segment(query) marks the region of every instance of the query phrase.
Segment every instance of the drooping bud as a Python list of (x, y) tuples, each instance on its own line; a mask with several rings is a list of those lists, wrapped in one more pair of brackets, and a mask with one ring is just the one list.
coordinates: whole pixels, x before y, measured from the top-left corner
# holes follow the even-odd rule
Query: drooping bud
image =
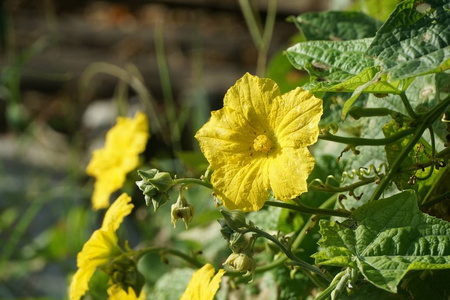
[(191, 221), (193, 217), (194, 213), (194, 208), (187, 200), (184, 196), (183, 193), (183, 189), (180, 189), (180, 193), (176, 203), (171, 206), (171, 221), (175, 229), (177, 220), (181, 218), (184, 222), (187, 230), (188, 226), (188, 225)]

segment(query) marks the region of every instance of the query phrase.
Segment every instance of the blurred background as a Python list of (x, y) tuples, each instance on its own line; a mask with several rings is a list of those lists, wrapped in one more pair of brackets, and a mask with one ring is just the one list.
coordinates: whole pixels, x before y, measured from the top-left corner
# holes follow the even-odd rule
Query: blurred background
[[(144, 167), (155, 167), (166, 171), (198, 177), (204, 172), (206, 164), (193, 137), (195, 133), (208, 119), (211, 111), (221, 107), (224, 94), (245, 72), (273, 78), (285, 92), (307, 80), (306, 74), (292, 69), (281, 52), (300, 37), (295, 25), (286, 21), (286, 17), (306, 12), (348, 8), (348, 1), (308, 0), (252, 0), (69, 1), (43, 0), (34, 1), (6, 0), (0, 2), (0, 293), (0, 299), (66, 299), (69, 280), (76, 269), (76, 255), (95, 229), (100, 226), (104, 212), (93, 212), (89, 203), (94, 183), (84, 172), (93, 150), (103, 146), (106, 131), (113, 126), (118, 115), (133, 116), (137, 110), (144, 110), (150, 119), (151, 135), (143, 160)], [(147, 245), (167, 245), (192, 251), (201, 248), (207, 260), (219, 260), (219, 252), (228, 253), (215, 221), (220, 216), (211, 201), (210, 190), (190, 189), (192, 202), (201, 204), (192, 226), (196, 231), (185, 231), (180, 224), (175, 230), (171, 229), (168, 207), (156, 215), (147, 207), (134, 182), (139, 179), (133, 171), (123, 190), (131, 194), (136, 208), (122, 227), (121, 236), (129, 240), (132, 247)], [(170, 261), (168, 265), (156, 254), (147, 256), (141, 268), (150, 286), (154, 286), (154, 299), (172, 299), (157, 289), (168, 285), (160, 277), (184, 262)], [(94, 288), (90, 297), (105, 300), (104, 290)], [(106, 279), (100, 275), (94, 279), (100, 288), (106, 286)], [(205, 238), (199, 242), (196, 238), (200, 232)]]

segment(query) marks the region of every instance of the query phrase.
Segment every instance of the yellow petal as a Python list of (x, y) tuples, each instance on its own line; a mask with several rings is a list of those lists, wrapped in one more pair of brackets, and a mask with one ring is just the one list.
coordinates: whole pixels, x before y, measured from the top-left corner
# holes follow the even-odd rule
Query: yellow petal
[(145, 290), (141, 290), (139, 297), (137, 297), (135, 291), (130, 287), (128, 287), (128, 292), (124, 291), (120, 286), (116, 285), (113, 285), (108, 288), (107, 292), (109, 296), (108, 300), (142, 300), (146, 299), (146, 295), (144, 291)]
[(304, 148), (297, 149), (289, 148), (283, 148), (280, 154), (271, 159), (270, 164), (270, 186), (276, 199), (287, 201), (307, 191), (307, 179), (314, 167), (314, 159), (307, 148)]
[(207, 264), (195, 272), (194, 273), (185, 291), (179, 300), (212, 300), (220, 286), (221, 279), (225, 272), (224, 270), (220, 269), (214, 277), (215, 269), (211, 264)]
[(118, 240), (116, 235), (114, 231), (108, 231), (99, 229), (94, 232), (91, 237), (84, 245), (81, 251), (77, 256), (77, 264), (79, 268), (95, 268), (107, 264), (121, 252), (120, 248), (118, 246)]
[(122, 187), (124, 183), (126, 178), (126, 174), (118, 168), (112, 168), (103, 174), (105, 175), (98, 177), (95, 183), (93, 196), (92, 197), (92, 201), (93, 209), (96, 210), (106, 208), (108, 207), (110, 202), (109, 200), (112, 193)]
[(256, 128), (260, 128), (263, 130), (269, 130), (268, 117), (271, 111), (272, 102), (276, 97), (280, 96), (280, 90), (273, 80), (266, 78), (260, 78), (246, 73), (243, 77), (238, 80), (235, 85), (228, 90), (224, 98), (224, 105), (231, 108), (243, 116), (249, 124)]
[(304, 147), (313, 144), (317, 141), (319, 130), (318, 123), (323, 112), (322, 105), (322, 100), (313, 96), (310, 92), (298, 88), (283, 95), (274, 101), (270, 117), (270, 123), (272, 128), (274, 128), (275, 135), (281, 147)]
[(89, 288), (88, 285), (89, 281), (96, 269), (95, 267), (89, 267), (91, 268), (78, 269), (72, 279), (69, 290), (69, 296), (70, 300), (79, 300), (86, 292)]
[(115, 126), (109, 130), (106, 136), (105, 148), (93, 151), (93, 156), (86, 169), (87, 174), (95, 177), (96, 181), (95, 188), (92, 200), (94, 209), (105, 208), (109, 206), (109, 198), (112, 192), (116, 191), (123, 186), (127, 173), (135, 169), (139, 163), (139, 154), (144, 151), (149, 136), (148, 131), (148, 122), (144, 113), (137, 113), (134, 119), (119, 117)]
[(213, 112), (210, 120), (197, 132), (195, 136), (199, 143), (202, 151), (210, 164), (216, 169), (225, 164), (233, 164), (236, 162), (246, 163), (243, 161), (250, 161), (254, 137), (255, 139), (254, 129), (248, 125), (243, 117), (229, 107), (224, 107), (223, 109)]
[(131, 202), (131, 198), (124, 192), (110, 207), (105, 214), (102, 225), (102, 230), (108, 230), (111, 228), (113, 232), (118, 229), (124, 218), (130, 214), (134, 206), (133, 204), (128, 204)]
[(264, 157), (259, 159), (254, 159), (246, 165), (241, 165), (237, 163), (229, 164), (214, 171), (211, 180), (216, 194), (223, 203), (229, 209), (240, 209), (244, 211), (252, 211), (259, 210), (264, 204), (269, 195), (268, 164)]

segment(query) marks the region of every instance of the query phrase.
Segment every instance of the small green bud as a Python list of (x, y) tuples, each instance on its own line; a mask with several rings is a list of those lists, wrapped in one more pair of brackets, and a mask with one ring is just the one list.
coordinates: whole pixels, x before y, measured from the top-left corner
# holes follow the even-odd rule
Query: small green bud
[(142, 181), (135, 182), (141, 190), (145, 192), (146, 186), (150, 185), (154, 187), (158, 192), (163, 193), (168, 191), (174, 184), (174, 182), (169, 173), (165, 172), (161, 172), (156, 169), (152, 169), (146, 171), (138, 170), (138, 174), (142, 179)]
[(174, 182), (171, 176), (168, 172), (158, 172), (154, 177), (153, 179), (149, 179), (148, 181), (153, 185), (154, 185), (157, 190), (162, 193), (167, 192), (174, 184)]
[(240, 272), (247, 272), (242, 276), (246, 276), (253, 275), (256, 267), (256, 262), (255, 260), (244, 253), (232, 253), (223, 264), (224, 265), (228, 264), (233, 270)]
[(193, 217), (194, 213), (194, 207), (190, 204), (189, 204), (187, 200), (184, 196), (181, 189), (180, 189), (180, 193), (176, 203), (171, 206), (171, 221), (175, 229), (177, 220), (181, 218), (184, 222), (187, 230), (188, 226), (188, 225), (191, 221)]
[(143, 193), (145, 197), (146, 205), (149, 206), (152, 202), (155, 212), (164, 204), (168, 201), (168, 196), (167, 192), (174, 184), (173, 180), (168, 172), (160, 172), (156, 169), (151, 169), (146, 171), (138, 170), (138, 174), (142, 179), (141, 181), (137, 181), (136, 184)]
[(222, 209), (220, 211), (222, 214), (227, 225), (232, 229), (236, 231), (242, 228), (246, 228), (247, 226), (245, 218), (245, 214), (240, 210), (232, 210), (230, 211)]
[(113, 262), (103, 269), (108, 275), (111, 281), (115, 284), (119, 285), (123, 290), (128, 291), (128, 287), (132, 287), (136, 294), (139, 295), (145, 283), (145, 278), (137, 269), (136, 261), (128, 256), (127, 254), (123, 254), (116, 258), (115, 258)]
[(145, 181), (149, 181), (148, 180), (153, 178), (158, 172), (158, 170), (156, 169), (150, 169), (150, 170), (143, 171), (145, 170), (139, 170), (137, 171), (139, 176)]

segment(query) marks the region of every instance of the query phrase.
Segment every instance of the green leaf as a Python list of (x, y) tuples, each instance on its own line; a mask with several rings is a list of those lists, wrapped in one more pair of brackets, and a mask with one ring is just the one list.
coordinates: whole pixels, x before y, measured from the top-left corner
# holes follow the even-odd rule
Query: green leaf
[(307, 40), (330, 40), (334, 41), (351, 40), (373, 37), (382, 24), (381, 22), (360, 12), (327, 11), (329, 12), (319, 12), (306, 13), (299, 16), (290, 18), (299, 28), (303, 33)]
[(366, 54), (374, 58), (384, 71), (388, 74), (391, 81), (422, 75), (430, 73), (440, 72), (450, 68), (450, 53), (449, 40), (450, 33), (449, 29), (450, 23), (450, 4), (446, 1), (439, 0), (427, 1), (410, 0), (400, 3), (386, 22), (377, 33)]
[(352, 96), (345, 104), (342, 114), (342, 120), (347, 114), (349, 109), (363, 92), (368, 93), (383, 94), (390, 93), (399, 94), (401, 91), (401, 81), (389, 82), (388, 75), (380, 73), (379, 67), (375, 67), (375, 62), (370, 58), (366, 57), (364, 53), (372, 39), (362, 39), (342, 42), (319, 41), (305, 42), (299, 43), (287, 49), (286, 52), (287, 57), (294, 67), (307, 70), (311, 77), (311, 82), (303, 87), (313, 92), (354, 92)]
[(327, 81), (331, 83), (337, 84), (361, 73), (365, 68), (375, 66), (375, 62), (370, 58), (365, 58), (364, 54), (373, 40), (371, 39), (359, 39), (361, 40), (344, 41), (340, 42), (324, 41), (311, 41), (299, 43), (287, 49), (286, 54), (292, 65), (298, 69), (306, 69), (315, 80), (322, 81)]
[(357, 268), (369, 282), (382, 289), (392, 292), (397, 292), (397, 285), (409, 270), (433, 270), (450, 268), (450, 223), (427, 215), (419, 211), (415, 194), (411, 191), (405, 191), (391, 197), (368, 203), (357, 209), (351, 216), (356, 224), (355, 228), (324, 220), (320, 221), (322, 239), (319, 243), (323, 250), (313, 255), (318, 265), (332, 265), (346, 267)]

